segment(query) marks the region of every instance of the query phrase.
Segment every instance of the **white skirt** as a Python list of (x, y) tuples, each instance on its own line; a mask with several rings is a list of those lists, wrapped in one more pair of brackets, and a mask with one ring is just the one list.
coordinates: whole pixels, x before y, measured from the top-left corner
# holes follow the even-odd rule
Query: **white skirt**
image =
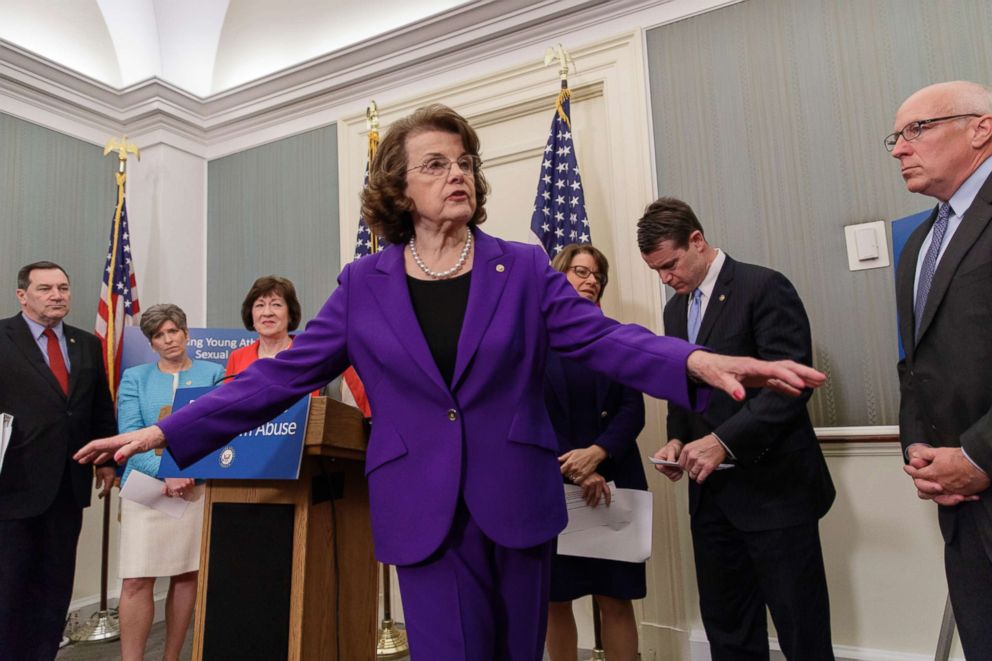
[(199, 484), (188, 490), (185, 496), (189, 503), (181, 518), (175, 518), (156, 510), (126, 499), (121, 499), (121, 518), (119, 560), (119, 578), (126, 578), (174, 576), (199, 570), (201, 537), (205, 496), (205, 485)]

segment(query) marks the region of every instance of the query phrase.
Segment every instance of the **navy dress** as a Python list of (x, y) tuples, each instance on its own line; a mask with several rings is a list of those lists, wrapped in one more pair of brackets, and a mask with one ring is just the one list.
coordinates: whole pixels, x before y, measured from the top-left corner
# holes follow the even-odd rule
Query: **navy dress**
[[(611, 381), (580, 365), (550, 352), (548, 362), (545, 389), (546, 405), (557, 436), (560, 453), (588, 447), (595, 443), (604, 448), (609, 455), (596, 469), (607, 481), (614, 481), (617, 487), (647, 490), (647, 483), (635, 438), (644, 426), (644, 405), (641, 393)], [(646, 595), (645, 564), (602, 559), (560, 555), (555, 553), (552, 563), (550, 600), (555, 601), (569, 601), (587, 595), (593, 594), (622, 599), (640, 599)]]

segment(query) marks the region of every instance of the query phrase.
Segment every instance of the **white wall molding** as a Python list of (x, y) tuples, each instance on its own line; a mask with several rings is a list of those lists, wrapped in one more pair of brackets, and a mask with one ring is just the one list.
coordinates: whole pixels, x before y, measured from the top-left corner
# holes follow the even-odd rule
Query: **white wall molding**
[(825, 457), (887, 456), (896, 457), (901, 456), (901, 448), (898, 442), (855, 442), (853, 443), (821, 444), (821, 448)]
[(118, 90), (0, 39), (0, 111), (100, 145), (108, 135), (126, 132), (144, 148), (159, 141), (210, 159), (331, 123), (342, 113), (360, 112), (370, 96), (422, 82), (471, 77), (471, 72), (504, 67), (510, 62), (527, 62), (538, 68), (542, 49), (572, 34), (624, 32), (678, 19), (730, 3), (724, 0), (486, 0), (459, 7), (412, 26), (401, 28), (204, 99), (154, 77)]

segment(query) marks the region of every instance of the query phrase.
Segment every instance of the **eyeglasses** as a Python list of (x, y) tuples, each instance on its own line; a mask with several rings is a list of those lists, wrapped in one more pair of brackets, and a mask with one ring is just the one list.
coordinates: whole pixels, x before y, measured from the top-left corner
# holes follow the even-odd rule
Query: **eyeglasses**
[(591, 271), (590, 269), (584, 266), (578, 265), (569, 267), (567, 270), (575, 273), (580, 279), (584, 280), (593, 275), (600, 287), (605, 287), (608, 279), (604, 273)]
[(936, 123), (956, 119), (968, 117), (980, 117), (983, 115), (972, 113), (954, 115), (915, 121), (908, 124), (901, 130), (890, 134), (884, 138), (883, 142), (887, 151), (892, 152), (900, 136), (907, 141), (912, 141), (918, 139), (925, 129)]
[(417, 170), (429, 176), (442, 176), (447, 175), (450, 171), (452, 164), (457, 164), (459, 169), (463, 174), (472, 175), (481, 167), (482, 161), (480, 157), (473, 155), (463, 155), (453, 161), (442, 157), (433, 157), (428, 159), (421, 164), (412, 168), (409, 168), (406, 172)]

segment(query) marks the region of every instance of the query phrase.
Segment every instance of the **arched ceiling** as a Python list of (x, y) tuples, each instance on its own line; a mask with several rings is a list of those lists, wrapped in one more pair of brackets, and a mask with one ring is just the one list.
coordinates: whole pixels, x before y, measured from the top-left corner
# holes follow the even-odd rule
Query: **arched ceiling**
[(119, 90), (154, 77), (204, 98), (385, 33), (420, 21), (468, 2), (459, 0), (0, 0), (0, 38)]

